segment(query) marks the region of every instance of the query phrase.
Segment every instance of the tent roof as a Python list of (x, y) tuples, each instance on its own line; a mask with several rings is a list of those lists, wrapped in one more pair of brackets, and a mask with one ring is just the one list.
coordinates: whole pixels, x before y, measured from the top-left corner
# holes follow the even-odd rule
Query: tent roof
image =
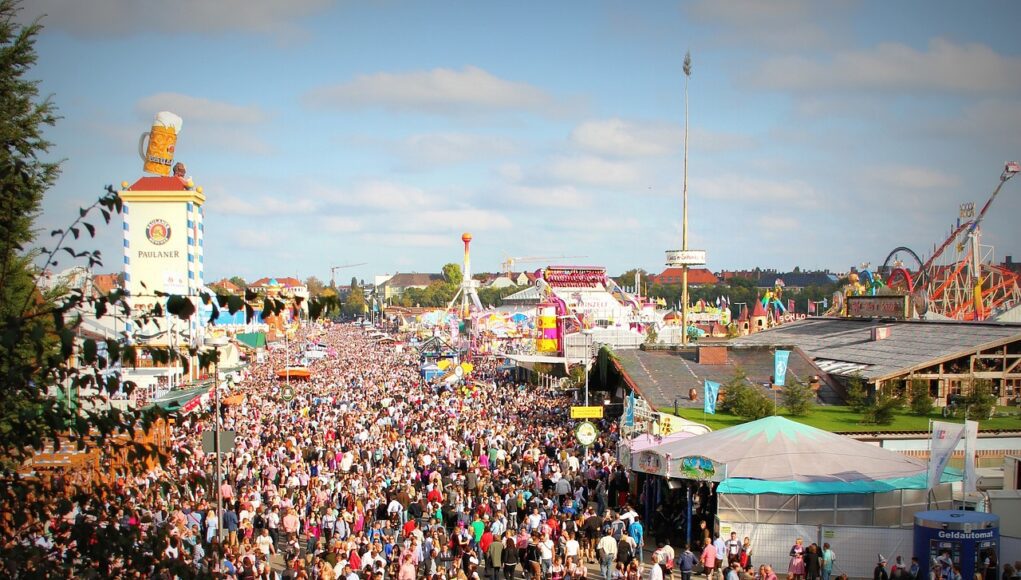
[(694, 437), (657, 446), (653, 450), (662, 455), (668, 454), (676, 460), (688, 456), (703, 456), (726, 465), (726, 479), (721, 483), (719, 491), (725, 493), (829, 494), (840, 493), (866, 493), (925, 488), (927, 466), (925, 462), (876, 446), (795, 422), (785, 418), (774, 416)]
[(235, 337), (236, 340), (246, 346), (254, 349), (266, 347), (266, 334), (262, 332), (254, 332), (252, 333), (238, 333)]

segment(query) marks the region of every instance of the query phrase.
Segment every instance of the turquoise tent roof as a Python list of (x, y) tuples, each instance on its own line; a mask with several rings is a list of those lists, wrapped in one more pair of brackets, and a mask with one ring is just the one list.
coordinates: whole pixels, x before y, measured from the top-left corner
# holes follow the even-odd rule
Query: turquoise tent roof
[[(886, 492), (898, 489), (926, 489), (927, 462), (780, 417), (768, 417), (737, 426), (657, 446), (651, 450), (676, 462), (687, 456), (703, 456), (726, 466), (726, 478), (719, 484), (719, 493), (758, 494), (765, 493), (810, 495), (821, 494)], [(943, 481), (956, 481), (961, 479), (959, 472), (944, 473)]]

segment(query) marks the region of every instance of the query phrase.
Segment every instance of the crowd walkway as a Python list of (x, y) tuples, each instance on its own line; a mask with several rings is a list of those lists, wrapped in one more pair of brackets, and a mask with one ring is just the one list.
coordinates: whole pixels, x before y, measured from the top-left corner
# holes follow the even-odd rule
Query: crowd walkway
[[(583, 578), (613, 573), (593, 566), (596, 544), (604, 535), (628, 544), (629, 533), (642, 536), (637, 516), (627, 508), (628, 473), (615, 461), (616, 432), (612, 424), (603, 425), (599, 439), (586, 451), (576, 444), (569, 415), (570, 399), (557, 392), (515, 382), (496, 369), (496, 360), (476, 360), (471, 386), (451, 388), (423, 381), (417, 351), (406, 344), (378, 344), (359, 326), (314, 324), (303, 327), (287, 349), (269, 350), (264, 362), (251, 365), (232, 395), (244, 395), (240, 405), (221, 407), (221, 428), (237, 432), (235, 451), (223, 457), (224, 538), (222, 550), (217, 538), (215, 458), (202, 452), (201, 434), (212, 427), (212, 409), (184, 417), (174, 428), (172, 445), (176, 460), (141, 477), (123, 479), (115, 497), (102, 498), (113, 506), (108, 524), (137, 535), (140, 545), (149, 546), (156, 560), (151, 569), (137, 570), (131, 561), (81, 562), (111, 577), (171, 577), (182, 570), (220, 577), (257, 578), (398, 578)], [(80, 522), (78, 507), (48, 523), (45, 535), (57, 558), (84, 560), (74, 546), (89, 542), (89, 522)], [(300, 346), (313, 342), (324, 344), (332, 355), (310, 362), (311, 380), (290, 382), (295, 398), (285, 401), (276, 371), (301, 357)], [(175, 487), (160, 484), (170, 480), (188, 483)]]

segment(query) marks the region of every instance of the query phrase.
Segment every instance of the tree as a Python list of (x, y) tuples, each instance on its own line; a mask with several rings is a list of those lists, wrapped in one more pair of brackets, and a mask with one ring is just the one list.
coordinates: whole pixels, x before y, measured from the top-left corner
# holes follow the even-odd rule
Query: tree
[(460, 286), (463, 280), (463, 274), (459, 265), (454, 263), (446, 263), (442, 269), (442, 275), (447, 284), (456, 288)]
[(887, 425), (893, 423), (896, 415), (896, 411), (902, 408), (904, 404), (904, 400), (895, 389), (881, 389), (877, 393), (873, 400), (867, 405), (864, 411), (864, 422), (869, 423), (883, 425)]
[(635, 275), (640, 274), (640, 280), (644, 286), (648, 285), (649, 279), (649, 275), (647, 271), (641, 268), (633, 268), (626, 271), (622, 274), (614, 278), (615, 282), (620, 286), (625, 287), (632, 287), (635, 282)]
[(971, 387), (965, 396), (964, 404), (968, 418), (974, 420), (991, 418), (995, 410), (996, 402), (996, 398), (993, 394), (992, 382), (987, 379), (976, 379), (971, 382)]
[(342, 310), (345, 315), (350, 317), (361, 316), (367, 311), (368, 305), (362, 288), (355, 285), (348, 294), (343, 304)]
[(326, 287), (324, 283), (315, 276), (311, 276), (306, 279), (304, 283), (308, 290), (310, 296), (320, 296)]
[(720, 406), (722, 411), (750, 420), (756, 420), (770, 415), (772, 411), (772, 404), (759, 388), (749, 382), (743, 368), (737, 367), (734, 374), (722, 387), (725, 395)]
[(812, 389), (799, 380), (793, 379), (783, 388), (782, 399), (783, 406), (787, 409), (789, 414), (795, 416), (804, 416), (810, 413), (815, 404), (815, 394)]
[(863, 378), (857, 373), (848, 380), (846, 387), (846, 394), (847, 404), (856, 412), (861, 413), (865, 411), (869, 404)]
[(929, 416), (932, 412), (934, 408), (934, 402), (930, 394), (928, 381), (921, 379), (911, 379), (909, 386), (910, 408), (915, 415), (924, 416)]
[(17, 4), (12, 0), (2, 0), (0, 4), (0, 130), (0, 284), (0, 317), (6, 324), (19, 323), (0, 344), (0, 378), (5, 386), (22, 381), (29, 376), (38, 361), (27, 345), (8, 340), (21, 332), (44, 333), (48, 328), (44, 317), (33, 317), (23, 321), (25, 326), (19, 326), (27, 309), (33, 310), (40, 305), (32, 265), (33, 253), (27, 250), (34, 239), (33, 224), (39, 213), (44, 193), (55, 181), (59, 173), (59, 163), (42, 161), (52, 144), (43, 137), (47, 127), (54, 126), (58, 118), (55, 107), (49, 99), (38, 100), (38, 82), (25, 77), (36, 61), (34, 41), (41, 28), (37, 23), (22, 28), (16, 22)]
[(246, 290), (248, 286), (247, 281), (243, 277), (239, 276), (233, 276), (228, 280), (242, 290)]

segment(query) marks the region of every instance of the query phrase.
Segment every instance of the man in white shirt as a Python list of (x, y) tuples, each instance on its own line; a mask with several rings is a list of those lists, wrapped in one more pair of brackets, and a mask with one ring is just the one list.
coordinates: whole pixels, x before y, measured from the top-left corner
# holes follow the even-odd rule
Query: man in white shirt
[(274, 542), (267, 529), (263, 529), (261, 535), (256, 540), (256, 546), (263, 555), (264, 559), (268, 558), (269, 555), (276, 552)]
[(579, 560), (580, 543), (576, 538), (575, 534), (568, 532), (566, 536), (567, 540), (565, 543), (565, 555), (568, 562), (578, 562)]

